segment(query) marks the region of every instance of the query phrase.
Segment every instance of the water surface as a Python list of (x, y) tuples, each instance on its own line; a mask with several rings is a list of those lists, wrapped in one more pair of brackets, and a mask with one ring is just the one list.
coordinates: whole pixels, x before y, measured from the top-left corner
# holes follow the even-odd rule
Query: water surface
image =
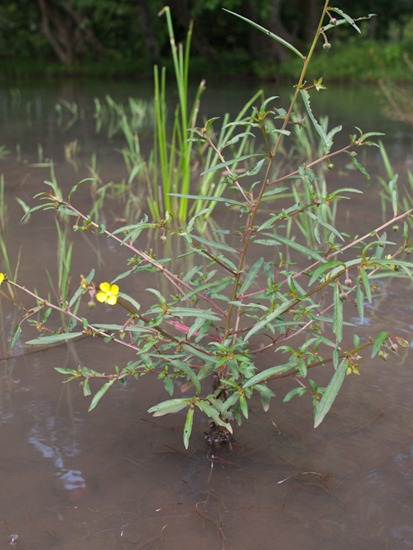
[[(65, 385), (54, 367), (83, 365), (104, 370), (131, 359), (126, 352), (91, 340), (38, 352), (26, 348), (22, 337), (11, 358), (0, 362), (1, 451), (0, 456), (0, 547), (40, 550), (164, 549), (253, 549), (398, 549), (413, 547), (413, 479), (412, 354), (407, 352), (386, 362), (364, 360), (361, 376), (349, 377), (332, 411), (317, 431), (312, 429), (311, 402), (299, 399), (283, 405), (280, 400), (292, 384), (283, 382), (269, 412), (265, 414), (257, 401), (252, 404), (250, 420), (237, 430), (233, 449), (212, 450), (205, 446), (203, 432), (209, 429), (205, 421), (197, 417), (189, 451), (182, 446), (182, 415), (154, 419), (145, 411), (166, 396), (156, 380), (147, 379), (112, 389), (93, 413), (86, 413), (89, 403), (75, 383)], [(124, 178), (125, 170), (120, 155), (114, 151), (120, 142), (96, 133), (92, 110), (92, 97), (109, 93), (119, 100), (132, 95), (148, 97), (148, 86), (67, 82), (59, 85), (32, 85), (26, 89), (0, 89), (1, 142), (11, 153), (0, 165), (5, 179), (8, 215), (5, 231), (13, 262), (23, 247), (20, 282), (47, 291), (46, 265), (53, 275), (56, 269), (53, 216), (39, 214), (24, 225), (20, 224), (21, 210), (13, 198), (21, 197), (28, 202), (43, 188), (42, 180), (50, 178), (50, 168), (43, 163), (53, 157), (58, 181), (66, 191), (86, 174), (92, 152), (97, 149), (103, 182)], [(347, 129), (357, 124), (365, 130), (386, 129), (386, 145), (402, 175), (411, 161), (412, 129), (381, 118), (379, 100), (370, 89), (340, 89), (316, 103), (315, 108), (326, 107), (334, 124), (343, 119)], [(366, 337), (388, 328), (412, 342), (412, 286), (403, 281), (384, 281), (360, 331)], [(98, 279), (115, 276), (119, 263), (118, 253), (107, 240), (86, 242), (78, 235), (73, 274), (85, 273), (96, 266)], [(343, 215), (355, 231), (370, 228), (380, 217), (377, 194), (370, 201), (357, 203)], [(56, 103), (62, 97), (81, 106), (84, 114), (66, 131), (57, 124)], [(0, 301), (2, 356), (8, 355), (6, 343), (19, 314), (4, 300)], [(208, 90), (206, 109), (225, 111), (231, 103), (231, 89)], [(76, 158), (65, 159), (65, 144), (77, 139), (80, 148)], [(374, 149), (365, 160), (376, 174), (383, 172)], [(363, 186), (362, 176), (352, 172), (342, 177), (353, 186)], [(79, 195), (78, 206), (89, 208), (92, 200), (87, 192)], [(251, 90), (236, 85), (237, 98), (245, 100)], [(261, 357), (261, 363), (271, 365), (274, 358), (270, 355)], [(225, 223), (225, 212), (218, 211), (217, 223)]]

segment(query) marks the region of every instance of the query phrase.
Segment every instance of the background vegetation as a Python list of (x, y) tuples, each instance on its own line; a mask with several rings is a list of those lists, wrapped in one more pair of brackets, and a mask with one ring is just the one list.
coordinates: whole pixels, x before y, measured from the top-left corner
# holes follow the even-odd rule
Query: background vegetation
[[(156, 16), (166, 2), (162, 0), (4, 0), (0, 6), (0, 67), (3, 78), (39, 75), (68, 74), (122, 76), (152, 74), (152, 65), (169, 58), (169, 41), (164, 22)], [(305, 47), (315, 30), (318, 16), (323, 4), (322, 0), (171, 0), (169, 4), (174, 18), (177, 40), (183, 39), (190, 20), (194, 21), (193, 57), (196, 61), (191, 70), (203, 76), (230, 72), (237, 76), (256, 75), (269, 78), (277, 75), (296, 74), (296, 66), (292, 66), (290, 53), (274, 41), (269, 41), (249, 26), (222, 14), (222, 7), (239, 12), (270, 29), (297, 47)], [(410, 0), (360, 0), (351, 7), (354, 18), (371, 12), (379, 15), (369, 24), (363, 26), (363, 31), (369, 39), (352, 44), (350, 31), (340, 32), (332, 51), (321, 53), (316, 61), (325, 77), (375, 79), (386, 69), (394, 78), (404, 78), (406, 70), (402, 60), (403, 52), (413, 52), (413, 7)], [(346, 9), (348, 1), (337, 0), (334, 5)]]

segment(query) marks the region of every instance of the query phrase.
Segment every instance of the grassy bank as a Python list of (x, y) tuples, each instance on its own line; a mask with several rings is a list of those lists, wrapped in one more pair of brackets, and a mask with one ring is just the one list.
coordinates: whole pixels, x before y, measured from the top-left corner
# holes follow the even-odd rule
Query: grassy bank
[[(409, 70), (405, 57), (413, 59), (413, 41), (389, 42), (366, 40), (362, 42), (356, 39), (336, 44), (329, 50), (320, 49), (314, 56), (311, 76), (317, 78), (322, 74), (326, 80), (345, 81), (375, 82), (379, 79), (389, 79), (393, 81), (413, 81), (413, 71)], [(71, 77), (114, 78), (139, 78), (152, 76), (152, 66), (147, 60), (123, 59), (119, 60), (87, 61), (80, 64), (66, 65), (41, 59), (28, 61), (16, 59), (0, 62), (0, 80), (19, 80), (40, 77), (52, 78)], [(295, 75), (300, 62), (297, 58), (289, 57), (281, 64), (271, 63), (271, 60), (260, 61), (249, 57), (244, 50), (235, 50), (228, 52), (221, 52), (218, 58), (197, 57), (191, 60), (190, 75), (197, 78), (229, 77), (234, 78), (289, 79)], [(172, 68), (170, 59), (166, 59), (161, 62), (172, 72)]]
[[(369, 82), (375, 82), (379, 79), (389, 79), (395, 81), (413, 81), (413, 71), (408, 69), (405, 58), (406, 56), (413, 58), (413, 41), (397, 42), (384, 42), (368, 40), (361, 41), (353, 40), (348, 42), (335, 44), (333, 49), (327, 50), (319, 50), (314, 57), (312, 65), (312, 74), (317, 79), (321, 74), (326, 79)], [(293, 75), (297, 69), (296, 59), (291, 59), (281, 65), (277, 70), (277, 74), (283, 77), (288, 77)]]

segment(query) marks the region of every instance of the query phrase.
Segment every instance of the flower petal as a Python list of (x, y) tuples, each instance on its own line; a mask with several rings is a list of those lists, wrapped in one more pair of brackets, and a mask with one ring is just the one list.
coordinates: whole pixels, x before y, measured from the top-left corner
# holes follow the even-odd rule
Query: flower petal
[(5, 277), (4, 273), (0, 273), (0, 286), (3, 281), (4, 281)]
[(110, 286), (110, 292), (111, 294), (115, 294), (115, 295), (119, 294), (119, 286), (115, 284), (114, 284)]
[(104, 282), (100, 283), (99, 287), (101, 291), (106, 293), (110, 292), (110, 290), (111, 288), (109, 283), (107, 282)]
[(115, 295), (112, 295), (108, 296), (106, 303), (110, 305), (115, 305), (117, 302), (118, 297)]
[(97, 302), (98, 301), (102, 303), (105, 303), (107, 299), (107, 293), (105, 292), (98, 292), (96, 295)]

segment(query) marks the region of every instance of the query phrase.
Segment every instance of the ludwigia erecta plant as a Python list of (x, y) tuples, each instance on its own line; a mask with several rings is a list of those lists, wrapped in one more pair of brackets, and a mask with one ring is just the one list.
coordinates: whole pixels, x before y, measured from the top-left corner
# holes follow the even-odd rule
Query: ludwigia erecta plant
[[(256, 150), (240, 157), (226, 156), (229, 149), (214, 142), (216, 118), (187, 133), (190, 140), (210, 148), (220, 159), (209, 170), (219, 182), (225, 174), (226, 188), (221, 197), (206, 197), (195, 192), (179, 196), (189, 202), (212, 200), (237, 214), (238, 230), (227, 228), (228, 240), (222, 243), (223, 227), (216, 241), (199, 233), (196, 221), (208, 212), (203, 210), (177, 230), (167, 218), (153, 221), (146, 218), (139, 223), (111, 230), (99, 224), (78, 209), (72, 199), (80, 183), (64, 198), (55, 183), (39, 197), (44, 203), (31, 209), (56, 209), (58, 213), (72, 217), (76, 231), (94, 232), (128, 250), (128, 264), (115, 280), (95, 284), (92, 271), (68, 298), (57, 303), (44, 298), (2, 273), (1, 281), (34, 297), (35, 306), (25, 312), (24, 321), (49, 312), (35, 325), (41, 333), (28, 343), (46, 346), (87, 336), (101, 338), (102, 345), (121, 346), (130, 350), (130, 362), (101, 373), (96, 365), (56, 369), (68, 379), (81, 381), (85, 396), (91, 395), (90, 381), (96, 379), (102, 384), (91, 399), (92, 410), (113, 384), (153, 373), (164, 386), (167, 396), (148, 410), (156, 416), (186, 411), (184, 446), (188, 447), (195, 410), (207, 416), (211, 424), (208, 443), (229, 442), (235, 424), (248, 417), (250, 399), (258, 395), (266, 411), (282, 377), (291, 377), (297, 384), (283, 399), (308, 395), (314, 404), (314, 426), (318, 426), (329, 411), (348, 373), (357, 373), (362, 352), (384, 357), (406, 343), (396, 335), (383, 331), (363, 339), (354, 334), (353, 343), (344, 345), (343, 332), (356, 330), (344, 317), (347, 308), (363, 322), (365, 303), (372, 302), (378, 277), (411, 277), (412, 263), (405, 259), (405, 253), (412, 249), (409, 233), (413, 209), (399, 212), (396, 182), (392, 178), (390, 194), (393, 208), (391, 219), (357, 237), (342, 232), (330, 215), (332, 205), (361, 191), (351, 188), (328, 190), (329, 184), (337, 181), (333, 164), (339, 156), (346, 156), (365, 176), (369, 176), (356, 155), (361, 148), (374, 145), (372, 139), (379, 134), (356, 130), (345, 145), (334, 148), (334, 139), (341, 126), (329, 130), (315, 117), (310, 104), (312, 93), (325, 93), (322, 78), (307, 83), (308, 67), (319, 40), (329, 48), (328, 32), (346, 23), (359, 30), (355, 20), (326, 1), (313, 42), (307, 55), (265, 29), (238, 15), (274, 40), (282, 43), (302, 60), (302, 68), (289, 105), (282, 109), (276, 96), (268, 98), (235, 123), (234, 139), (246, 139), (258, 144)], [(293, 127), (311, 125), (322, 143), (322, 154), (310, 160), (306, 157), (280, 175), (281, 147), (286, 151)], [(189, 268), (173, 270), (169, 259), (157, 257), (141, 245), (143, 233), (154, 230), (171, 243), (170, 250), (186, 248), (182, 255), (200, 259)], [(157, 273), (163, 284), (145, 290), (139, 282), (149, 270)], [(97, 299), (103, 321), (93, 323), (88, 320), (87, 302)], [(322, 388), (312, 377), (321, 365), (332, 373), (327, 386)], [(106, 305), (125, 312), (120, 323), (105, 323)], [(58, 330), (47, 326), (54, 312), (63, 313), (70, 320)], [(130, 277), (140, 289), (140, 296), (131, 296), (121, 291)], [(327, 184), (318, 185), (318, 166), (328, 165)], [(401, 228), (390, 243), (385, 230), (396, 225)], [(300, 103), (305, 116), (296, 118), (295, 107)], [(20, 325), (15, 329), (14, 342), (20, 333)], [(299, 230), (294, 231), (296, 220), (300, 220)]]

